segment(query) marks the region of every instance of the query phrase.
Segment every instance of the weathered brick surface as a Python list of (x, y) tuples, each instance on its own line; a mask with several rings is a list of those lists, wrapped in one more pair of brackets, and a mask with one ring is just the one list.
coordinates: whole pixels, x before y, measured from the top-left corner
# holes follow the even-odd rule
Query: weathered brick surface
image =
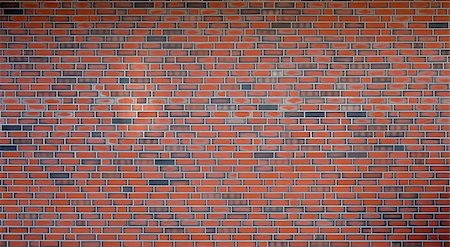
[(256, 246), (260, 247), (329, 246), (448, 246), (449, 232), (448, 128), (449, 118), (449, 25), (450, 5), (448, 1), (391, 1), (9, 1), (0, 3), (0, 36), (1, 42), (0, 103), (0, 246)]

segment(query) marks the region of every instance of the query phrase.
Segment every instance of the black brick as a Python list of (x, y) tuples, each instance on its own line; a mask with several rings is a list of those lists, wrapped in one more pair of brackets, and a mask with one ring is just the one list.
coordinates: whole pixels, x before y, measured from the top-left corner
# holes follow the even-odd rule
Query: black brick
[(165, 36), (147, 36), (146, 39), (147, 42), (165, 42), (167, 41), (167, 37)]
[(19, 8), (20, 6), (20, 4), (15, 2), (2, 2), (4, 3), (0, 3), (0, 8)]
[(304, 117), (304, 113), (302, 112), (285, 112), (284, 115), (286, 117)]
[(0, 151), (15, 151), (17, 150), (17, 146), (13, 145), (0, 145)]
[(155, 161), (155, 165), (175, 165), (175, 161), (172, 159), (156, 159)]
[(442, 22), (434, 22), (432, 23), (428, 23), (429, 28), (447, 28), (449, 27), (448, 23)]
[(194, 2), (188, 2), (187, 4), (187, 8), (205, 8), (207, 7), (206, 3)]
[(252, 89), (252, 85), (250, 84), (243, 84), (242, 86), (241, 84), (241, 89), (244, 90), (251, 90)]
[(325, 117), (325, 112), (305, 112), (305, 117)]
[(402, 215), (400, 214), (384, 214), (383, 217), (383, 219), (402, 219)]
[(130, 124), (132, 123), (132, 119), (120, 118), (113, 118), (112, 120), (112, 124)]
[(148, 183), (148, 185), (169, 185), (169, 180), (149, 180)]
[(347, 112), (347, 117), (366, 117), (367, 115), (367, 113), (365, 112)]
[(154, 7), (154, 3), (152, 2), (135, 2), (134, 5), (135, 8), (152, 8)]
[(50, 173), (50, 178), (57, 179), (69, 178), (69, 173)]
[(272, 28), (291, 28), (291, 23), (275, 22), (276, 23), (272, 23)]
[(254, 154), (254, 158), (272, 158), (274, 157), (274, 153), (272, 152), (257, 152), (255, 153)]
[(260, 110), (278, 110), (278, 105), (259, 105), (258, 108)]
[(4, 11), (4, 15), (22, 15), (24, 14), (24, 10), (20, 9), (5, 9)]
[(22, 128), (22, 126), (20, 125), (3, 125), (2, 128), (3, 131), (14, 131), (21, 130)]

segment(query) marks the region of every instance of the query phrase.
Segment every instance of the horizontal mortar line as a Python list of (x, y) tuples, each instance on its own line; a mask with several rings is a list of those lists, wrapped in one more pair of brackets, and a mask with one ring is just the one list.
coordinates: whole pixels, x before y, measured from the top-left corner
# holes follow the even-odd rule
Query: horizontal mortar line
[[(351, 218), (335, 219), (331, 218), (317, 219), (313, 219), (309, 220), (305, 219), (288, 219), (281, 217), (275, 217), (271, 218), (269, 217), (256, 220), (252, 219), (232, 218), (231, 219), (214, 217), (212, 218), (203, 220), (192, 218), (167, 218), (159, 219), (149, 218), (135, 219), (131, 218), (115, 219), (106, 218), (104, 219), (86, 219), (82, 218), (70, 219), (50, 219), (46, 220), (55, 222), (62, 221), (68, 221), (72, 220), (73, 222), (82, 220), (94, 223), (95, 222), (115, 222), (138, 221), (156, 222), (175, 221), (187, 221), (208, 222), (214, 221), (219, 222), (241, 221), (246, 222), (270, 222), (275, 223), (280, 220), (288, 220), (291, 222), (312, 222), (332, 220), (335, 221), (359, 221), (357, 222), (366, 221), (382, 221), (386, 222), (393, 221), (405, 221), (405, 219), (400, 218), (400, 219), (364, 218), (360, 219)], [(230, 229), (231, 228), (238, 228), (249, 227), (247, 226), (237, 226), (235, 225), (226, 227), (224, 226), (202, 226), (198, 225), (194, 226), (190, 225), (188, 226), (167, 226), (167, 228), (178, 228), (189, 227), (204, 228), (213, 227)], [(421, 226), (408, 225), (398, 226), (394, 225), (390, 226), (382, 225), (376, 225), (369, 228), (389, 228), (391, 229), (412, 227), (417, 228), (427, 228), (432, 227), (427, 225)], [(75, 226), (77, 225), (68, 226), (59, 225), (51, 226), (45, 225), (46, 228), (76, 228), (80, 227), (91, 228), (95, 228), (106, 227), (97, 225), (87, 226)], [(294, 228), (308, 227), (304, 225), (296, 225), (292, 224), (287, 226), (278, 226), (274, 225), (264, 226), (258, 226), (258, 228), (273, 228), (296, 227)], [(416, 220), (409, 220), (407, 221), (434, 222), (440, 221), (445, 222), (445, 219), (418, 219)], [(26, 218), (22, 219), (12, 219), (8, 221), (34, 221), (34, 222), (45, 221), (45, 219), (35, 219)], [(142, 225), (136, 226), (116, 226), (114, 227), (129, 228), (151, 228), (153, 225), (143, 226)], [(39, 226), (8, 226), (3, 225), (3, 227), (13, 228), (17, 227), (33, 229), (34, 228), (39, 228)], [(272, 213), (266, 213), (268, 217), (270, 214), (306, 214), (302, 212), (291, 212), (279, 213), (276, 212)], [(436, 225), (432, 228), (439, 229), (445, 229), (445, 226)], [(343, 212), (321, 212), (317, 214), (327, 213), (331, 214), (335, 213), (340, 214)], [(226, 215), (230, 215), (242, 216), (246, 214), (233, 214), (235, 213)], [(108, 214), (118, 215), (115, 211)], [(346, 212), (342, 214), (353, 214), (353, 212)], [(329, 228), (329, 226), (322, 226), (322, 228)], [(342, 226), (342, 228), (347, 228), (351, 226)], [(365, 214), (372, 214), (372, 212), (368, 212)], [(187, 214), (194, 212), (184, 212)], [(430, 212), (430, 214), (435, 214), (435, 212)], [(92, 212), (84, 212), (88, 214)], [(249, 213), (250, 217), (253, 214)], [(204, 215), (202, 214), (194, 214), (197, 215)], [(309, 227), (313, 227), (313, 225), (309, 226)], [(316, 225), (315, 227), (320, 227)], [(366, 225), (365, 227), (370, 227)]]
[[(178, 205), (156, 204), (135, 204), (127, 198), (105, 198), (104, 200), (94, 199), (88, 199), (96, 202), (105, 201), (113, 202), (113, 200), (120, 201), (129, 200), (126, 202), (131, 202), (131, 203), (119, 205), (115, 204), (89, 205), (84, 204), (74, 205), (66, 204), (68, 205), (50, 205), (46, 204), (20, 205), (3, 205), (3, 207), (13, 206), (22, 208), (23, 209), (39, 207), (43, 206), (55, 210), (58, 208), (93, 208), (124, 208), (145, 207), (150, 208), (154, 207), (177, 208), (184, 208), (188, 209), (193, 208), (202, 208), (206, 207), (211, 209), (229, 206), (232, 208), (236, 207), (239, 208), (262, 208), (260, 207), (269, 208), (275, 207), (292, 208), (338, 208), (345, 209), (358, 207), (359, 208), (396, 208), (400, 209), (405, 208), (417, 208), (418, 206), (426, 208), (436, 208), (436, 210), (444, 209), (445, 211), (446, 206), (445, 204), (437, 205), (419, 205), (415, 204), (407, 205), (397, 205), (371, 204), (351, 204), (329, 205), (308, 204), (296, 205), (287, 205), (279, 206), (263, 204), (258, 204), (254, 205), (244, 204), (229, 205), (229, 203), (213, 204)], [(134, 200), (139, 201), (143, 200), (148, 201), (155, 200), (167, 202), (188, 200), (192, 201), (192, 199), (139, 199)], [(214, 200), (219, 201), (250, 201), (243, 199), (211, 199), (210, 201)], [(411, 212), (407, 211), (402, 213), (409, 214), (429, 214), (429, 211), (418, 212), (420, 211), (415, 211)], [(211, 211), (199, 211), (195, 210), (192, 212), (207, 213), (215, 213)], [(170, 212), (148, 211), (152, 213), (168, 213)], [(83, 198), (72, 198), (73, 201), (85, 199)], [(364, 211), (352, 211), (355, 213), (367, 213)], [(51, 211), (51, 213), (67, 213), (65, 212)], [(290, 200), (277, 198), (272, 201), (281, 200)], [(297, 199), (300, 200), (318, 200), (316, 199)], [(317, 211), (304, 212), (307, 213), (317, 213)], [(378, 212), (381, 213), (393, 213), (386, 210), (386, 212)], [(206, 201), (206, 199), (197, 199), (200, 201)], [(252, 200), (261, 200), (259, 197)], [(60, 199), (61, 202), (69, 199)], [(34, 212), (20, 212), (23, 213), (36, 213)], [(258, 213), (258, 211), (253, 211), (250, 213)], [(345, 199), (348, 200), (358, 200), (356, 199)], [(448, 213), (443, 210), (443, 214)], [(416, 199), (406, 199), (409, 200), (418, 200)], [(75, 212), (66, 212), (70, 214)], [(331, 200), (339, 200), (337, 199), (328, 199)], [(182, 212), (173, 212), (176, 213), (184, 213)], [(15, 214), (19, 212), (11, 212)], [(440, 200), (445, 202), (445, 199)], [(108, 214), (108, 211), (103, 212)], [(375, 199), (368, 199), (371, 200), (377, 200)], [(54, 202), (56, 200), (50, 200)], [(22, 201), (26, 200), (20, 199)]]
[[(293, 208), (321, 208), (325, 209), (330, 208), (338, 208), (342, 209), (357, 208), (366, 208), (370, 209), (375, 208), (385, 208), (385, 207), (402, 209), (403, 208), (415, 208), (419, 207), (428, 208), (434, 208), (437, 210), (445, 209), (445, 205), (400, 205), (394, 206), (381, 204), (367, 205), (361, 205), (357, 204), (351, 205), (319, 205), (315, 204), (303, 205), (292, 205), (276, 206), (264, 204), (256, 205), (245, 205), (239, 204), (233, 205), (225, 204), (208, 205), (204, 204), (194, 205), (169, 205), (157, 204), (153, 205), (133, 204), (115, 205), (111, 204), (95, 205), (87, 205), (83, 204), (77, 205), (59, 205), (55, 206), (46, 204), (47, 205), (6, 205), (3, 207), (11, 206), (20, 207), (25, 210), (29, 207), (39, 207), (43, 206), (47, 208), (65, 208), (65, 207), (74, 209), (81, 208), (118, 208), (116, 209), (124, 208), (145, 207), (150, 208), (157, 207), (194, 209), (189, 212), (197, 212), (200, 214), (214, 213), (212, 210), (216, 208), (220, 208), (229, 206), (231, 209), (235, 207), (240, 208), (244, 207), (247, 208), (270, 208), (274, 207)], [(417, 212), (419, 211), (408, 212), (392, 212), (387, 211), (378, 213), (393, 213), (416, 214), (429, 214), (429, 211)], [(182, 212), (172, 212), (152, 211), (148, 211), (145, 213), (165, 213), (169, 214), (174, 213), (184, 213)], [(69, 214), (75, 212), (67, 212), (49, 211), (40, 213), (57, 213), (61, 214), (65, 213)], [(211, 208), (211, 211), (194, 210), (195, 208)], [(216, 199), (214, 200), (225, 201), (231, 200), (239, 201), (239, 199)], [(368, 213), (364, 211), (350, 211), (356, 213)], [(314, 214), (319, 212), (317, 211), (304, 212)], [(264, 212), (253, 211), (250, 213), (262, 213)], [(285, 212), (278, 212), (281, 213), (289, 213), (289, 209)], [(34, 212), (19, 212), (22, 213), (36, 213)], [(11, 214), (20, 213), (18, 212), (11, 212)], [(146, 199), (136, 199), (141, 201)], [(445, 215), (445, 211), (440, 212)], [(126, 200), (120, 198), (117, 200)], [(166, 200), (170, 202), (174, 200)], [(103, 213), (108, 213), (108, 210)], [(227, 213), (225, 212), (217, 212), (220, 213)]]

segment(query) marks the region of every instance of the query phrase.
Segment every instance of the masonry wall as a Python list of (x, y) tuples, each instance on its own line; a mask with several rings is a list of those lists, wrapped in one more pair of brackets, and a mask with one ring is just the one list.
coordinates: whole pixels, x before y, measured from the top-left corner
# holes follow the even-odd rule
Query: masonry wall
[(449, 118), (449, 1), (214, 1), (192, 2), (166, 1), (38, 1), (7, 2), (1, 1), (0, 152), (0, 246), (268, 246), (274, 247), (315, 246), (448, 246), (449, 232), (448, 128)]

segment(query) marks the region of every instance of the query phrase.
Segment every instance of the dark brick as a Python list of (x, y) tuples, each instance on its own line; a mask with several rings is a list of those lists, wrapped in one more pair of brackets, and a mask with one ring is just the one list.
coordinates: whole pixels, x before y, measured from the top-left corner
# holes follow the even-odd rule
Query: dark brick
[(348, 112), (346, 113), (347, 117), (367, 117), (367, 113), (365, 112)]
[(353, 62), (353, 57), (333, 57), (333, 61), (336, 62)]
[(431, 28), (447, 28), (449, 27), (448, 23), (442, 22), (435, 22), (431, 23), (428, 23), (428, 27)]
[(81, 162), (81, 164), (86, 165), (99, 165), (101, 164), (101, 160), (99, 159), (82, 159)]
[[(292, 28), (312, 28), (312, 23), (302, 22), (295, 22), (297, 23), (292, 23)], [(292, 10), (295, 11), (299, 11), (297, 10)]]
[(450, 55), (450, 50), (442, 50), (440, 51), (441, 55), (445, 55), (446, 56)]
[[(176, 233), (180, 234), (185, 232), (184, 227), (166, 227), (165, 229), (164, 227), (164, 232), (167, 233)], [(161, 219), (163, 219), (162, 217)]]
[(254, 158), (272, 158), (274, 157), (274, 153), (272, 152), (255, 152), (254, 154)]
[(3, 131), (20, 131), (22, 128), (22, 126), (20, 125), (3, 125), (2, 128)]
[(404, 137), (405, 135), (405, 133), (403, 132), (385, 132), (385, 137)]
[(130, 81), (130, 79), (128, 78), (119, 78), (119, 83), (129, 83)]
[(377, 145), (373, 147), (373, 150), (376, 151), (391, 151), (395, 148), (391, 145)]
[(155, 161), (155, 165), (175, 165), (175, 160), (171, 159), (156, 159)]
[(130, 124), (132, 123), (132, 119), (120, 118), (113, 118), (112, 120), (112, 124)]
[(94, 137), (101, 137), (102, 136), (102, 132), (91, 132), (91, 136)]
[(252, 85), (250, 84), (242, 84), (241, 86), (241, 90), (252, 90)]
[(291, 23), (277, 22), (271, 24), (272, 26), (272, 28), (291, 28)]
[(391, 67), (392, 66), (388, 63), (378, 63), (374, 64), (371, 64), (371, 68), (374, 69), (390, 69)]
[(13, 145), (0, 145), (0, 151), (15, 151), (19, 148), (17, 146)]
[(127, 220), (127, 226), (146, 226), (148, 225), (148, 221), (146, 220)]
[(165, 42), (167, 41), (167, 37), (165, 36), (147, 36), (146, 39), (147, 42)]
[(240, 11), (242, 15), (257, 15), (261, 14), (261, 10), (259, 9), (241, 9)]
[(135, 8), (152, 8), (154, 7), (154, 3), (152, 2), (135, 2), (134, 5)]
[(32, 139), (14, 139), (13, 142), (13, 144), (32, 144)]
[(275, 2), (275, 8), (288, 8), (286, 9), (294, 8), (295, 6), (293, 2)]
[(216, 233), (217, 231), (217, 229), (213, 227), (208, 227), (206, 228), (205, 229), (205, 233)]
[(75, 185), (75, 181), (73, 180), (68, 180), (56, 179), (58, 180), (54, 180), (54, 185), (64, 186), (64, 185), (68, 186), (69, 185)]
[(169, 180), (148, 180), (148, 185), (169, 185)]
[(394, 151), (405, 151), (405, 146), (403, 145), (395, 145), (394, 147)]
[(367, 152), (347, 152), (347, 157), (350, 158), (364, 158), (368, 156)]
[(230, 99), (231, 98), (212, 98), (211, 101), (212, 104), (226, 104), (231, 102)]
[(345, 158), (346, 156), (346, 152), (327, 152), (327, 158)]
[(164, 31), (163, 29), (163, 34), (166, 35), (181, 35), (183, 34), (183, 30), (179, 29), (165, 29)]
[(70, 177), (69, 175), (71, 174), (67, 173), (50, 173), (50, 178), (57, 179), (65, 179)]
[(24, 10), (22, 9), (4, 9), (4, 15), (22, 15), (24, 14)]
[(131, 186), (126, 186), (122, 187), (122, 192), (126, 193), (127, 192), (133, 192), (133, 187)]
[(260, 110), (278, 110), (278, 105), (259, 105), (258, 108)]
[(402, 214), (383, 214), (383, 219), (402, 219)]
[(325, 112), (305, 112), (305, 117), (325, 117)]
[(207, 4), (202, 2), (188, 2), (187, 4), (187, 8), (206, 8), (207, 6)]
[(183, 44), (181, 43), (164, 43), (163, 45), (163, 49), (181, 49), (183, 48)]
[(304, 117), (304, 113), (302, 112), (285, 112), (284, 115), (286, 117)]
[(365, 24), (363, 23), (345, 23), (345, 28), (364, 28)]
[(3, 2), (1, 3), (0, 4), (0, 8), (19, 8), (20, 6), (20, 4), (16, 2)]
[(372, 82), (375, 83), (390, 83), (392, 80), (392, 78), (388, 77), (372, 77)]

